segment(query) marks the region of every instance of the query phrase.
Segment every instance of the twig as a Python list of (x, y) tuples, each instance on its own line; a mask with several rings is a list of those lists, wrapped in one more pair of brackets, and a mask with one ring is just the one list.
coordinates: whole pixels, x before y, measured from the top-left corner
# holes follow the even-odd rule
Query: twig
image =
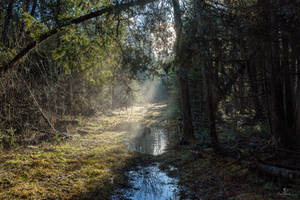
[(61, 136), (69, 138), (70, 136), (60, 132), (55, 129), (55, 128), (49, 119), (43, 111), (41, 107), (35, 97), (33, 93), (25, 81), (23, 80), (24, 83), (29, 92), (31, 97), (32, 97), (33, 100), (36, 105), (36, 106), (39, 110), (43, 117), (46, 121), (53, 131)]

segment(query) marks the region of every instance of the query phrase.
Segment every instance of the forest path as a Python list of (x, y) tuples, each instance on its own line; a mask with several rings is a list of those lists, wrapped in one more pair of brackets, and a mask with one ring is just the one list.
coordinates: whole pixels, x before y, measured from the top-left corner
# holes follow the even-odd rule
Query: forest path
[[(133, 122), (134, 126), (125, 126), (131, 138), (128, 142), (128, 149), (141, 153), (142, 159), (138, 160), (125, 174), (125, 176), (128, 180), (128, 185), (125, 187), (119, 186), (112, 197), (113, 200), (123, 199), (140, 200), (163, 200), (170, 199), (175, 200), (179, 199), (179, 192), (178, 179), (174, 177), (169, 177), (164, 171), (160, 169), (160, 163), (155, 157), (161, 155), (167, 151), (169, 147), (173, 146), (177, 138), (175, 133), (168, 130), (168, 121), (166, 115), (166, 105), (160, 104), (152, 104), (151, 107), (148, 107), (143, 115), (142, 119)], [(167, 167), (173, 168), (171, 165)]]
[[(96, 115), (88, 119), (78, 119), (79, 126), (70, 128), (68, 134), (72, 135), (72, 139), (50, 143), (43, 143), (35, 146), (19, 147), (9, 150), (0, 150), (0, 199), (6, 200), (31, 199), (97, 199), (101, 200), (120, 199), (157, 199), (178, 199), (178, 191), (181, 199), (246, 199), (291, 199), (290, 196), (283, 196), (280, 188), (269, 188), (270, 183), (264, 181), (249, 170), (247, 165), (241, 165), (234, 160), (230, 160), (214, 154), (211, 148), (203, 148), (203, 156), (195, 156), (191, 151), (192, 145), (169, 148), (169, 143), (173, 144), (171, 136), (176, 132), (176, 121), (167, 120), (167, 106), (163, 104), (150, 104), (139, 106), (134, 106), (126, 110), (119, 110), (109, 113)], [(144, 126), (151, 127), (151, 133), (143, 136), (142, 131)], [(140, 153), (132, 150), (138, 150)]]
[(128, 147), (132, 139), (136, 138), (138, 131), (138, 127), (147, 126), (152, 127), (157, 125), (166, 123), (162, 116), (167, 105), (159, 104), (150, 104), (141, 106), (135, 106), (126, 110), (115, 111), (108, 114), (97, 115), (88, 119), (79, 119), (79, 126), (70, 128), (68, 133), (72, 135), (72, 139), (62, 142), (58, 141), (53, 143), (43, 143), (35, 146), (21, 147), (9, 150), (0, 150), (0, 195), (1, 199), (101, 199), (111, 199), (111, 195), (115, 188), (127, 183), (127, 177), (124, 176), (126, 171), (131, 167), (140, 162), (151, 162), (151, 155), (146, 155), (129, 150)]

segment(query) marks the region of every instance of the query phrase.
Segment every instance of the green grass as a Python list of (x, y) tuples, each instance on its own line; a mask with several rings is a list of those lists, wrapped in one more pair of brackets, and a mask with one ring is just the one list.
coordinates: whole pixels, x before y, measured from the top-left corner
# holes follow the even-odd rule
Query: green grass
[(106, 117), (102, 116), (92, 118), (86, 123), (82, 123), (82, 128), (89, 130), (87, 135), (81, 136), (75, 132), (71, 140), (58, 144), (45, 143), (35, 146), (18, 148), (11, 150), (0, 150), (0, 199), (92, 199), (96, 196), (100, 195), (100, 199), (109, 199), (112, 192), (115, 186), (122, 178), (124, 170), (133, 163), (138, 155), (128, 150), (124, 144), (127, 138), (126, 132), (102, 131), (108, 129), (115, 123), (119, 123), (124, 119), (122, 117)]
[[(73, 139), (57, 144), (43, 143), (39, 145), (25, 148), (18, 147), (12, 150), (0, 150), (0, 199), (64, 199), (109, 199), (114, 189), (128, 183), (124, 173), (128, 168), (141, 163), (145, 164), (156, 161), (161, 163), (161, 168), (169, 174), (179, 178), (179, 184), (194, 194), (194, 199), (219, 199), (252, 200), (273, 199), (277, 200), (284, 199), (298, 199), (298, 188), (285, 188), (264, 180), (250, 169), (247, 163), (240, 163), (214, 154), (212, 148), (201, 149), (204, 153), (204, 157), (197, 157), (191, 153), (190, 149), (196, 141), (189, 146), (172, 147), (163, 155), (156, 157), (141, 155), (128, 150), (125, 144), (130, 139), (129, 134), (118, 125), (129, 121), (124, 111), (123, 114), (115, 113), (109, 116), (98, 116), (88, 119), (82, 119), (79, 129), (90, 133), (86, 135), (79, 135), (75, 129), (71, 129)], [(134, 110), (131, 114), (130, 121), (139, 122), (146, 125), (162, 126), (169, 129), (171, 134), (176, 131), (176, 121), (164, 120), (163, 116), (167, 108), (163, 105), (149, 105), (147, 109)], [(226, 129), (220, 136), (220, 140), (229, 142), (237, 137), (237, 133)], [(183, 191), (181, 195), (183, 199), (191, 194)], [(241, 133), (245, 138), (248, 134), (246, 131)], [(177, 170), (169, 167), (174, 166)]]
[[(194, 144), (200, 142), (196, 140), (197, 141), (191, 141), (191, 145), (187, 146), (176, 146), (157, 158), (161, 164), (160, 167), (172, 176), (176, 176), (179, 180), (179, 184), (187, 189), (181, 192), (181, 197), (184, 199), (205, 199), (213, 200), (221, 199), (244, 200), (278, 200), (297, 199), (299, 196), (299, 186), (295, 185), (289, 185), (271, 180), (267, 177), (257, 173), (255, 170), (255, 162), (237, 162), (237, 160), (233, 158), (221, 156), (214, 153), (212, 148), (200, 148), (199, 151), (203, 152), (202, 156), (197, 156), (190, 151)], [(228, 141), (229, 138), (235, 136), (236, 133), (228, 131), (224, 131), (220, 137), (221, 142)], [(173, 171), (169, 166), (174, 166), (177, 170)], [(254, 137), (251, 135), (243, 134), (244, 137)], [(172, 127), (173, 131), (176, 127)], [(251, 141), (250, 139), (246, 141)]]

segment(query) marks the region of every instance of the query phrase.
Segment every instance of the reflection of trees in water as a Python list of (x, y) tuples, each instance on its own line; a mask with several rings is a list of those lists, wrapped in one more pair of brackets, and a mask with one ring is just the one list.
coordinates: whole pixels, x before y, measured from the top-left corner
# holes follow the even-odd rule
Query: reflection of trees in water
[[(163, 172), (159, 169), (157, 164), (146, 167), (141, 167), (134, 171), (130, 171), (128, 174), (131, 180), (131, 183), (135, 189), (128, 191), (124, 191), (123, 194), (125, 199), (129, 198), (133, 200), (166, 200), (170, 199), (175, 200), (179, 199), (178, 195), (178, 191), (177, 180), (169, 177)], [(122, 128), (125, 128), (129, 133), (133, 134), (137, 133), (128, 146), (132, 150), (140, 152), (154, 155), (158, 155), (163, 153), (168, 145), (169, 141), (172, 137), (167, 134), (164, 129), (154, 128), (151, 129), (151, 133), (147, 134), (143, 134), (142, 128), (143, 126), (139, 124), (127, 124)], [(119, 197), (114, 199), (120, 199)]]
[(147, 167), (138, 167), (136, 170), (127, 172), (130, 178), (130, 182), (134, 189), (128, 190), (119, 190), (120, 196), (117, 194), (113, 196), (112, 200), (124, 199), (139, 200), (179, 200), (179, 194), (178, 181), (177, 179), (168, 177), (167, 175), (158, 168), (158, 163)]
[(152, 133), (146, 135), (140, 134), (137, 135), (129, 145), (129, 148), (132, 150), (140, 152), (154, 155), (158, 155), (164, 152), (165, 149), (167, 145), (168, 141), (167, 135), (161, 130), (154, 129), (153, 128)]
[[(129, 175), (133, 178), (133, 179), (132, 183), (137, 190), (133, 192), (131, 199), (136, 200), (141, 200), (139, 199), (147, 200), (151, 200), (155, 199), (157, 200), (174, 199), (176, 200), (176, 193), (177, 189), (176, 180), (170, 178), (164, 173), (160, 171), (157, 165), (153, 165), (155, 166), (144, 167), (146, 168), (141, 168), (137, 171), (131, 171)], [(175, 185), (171, 184), (171, 182), (175, 182)]]

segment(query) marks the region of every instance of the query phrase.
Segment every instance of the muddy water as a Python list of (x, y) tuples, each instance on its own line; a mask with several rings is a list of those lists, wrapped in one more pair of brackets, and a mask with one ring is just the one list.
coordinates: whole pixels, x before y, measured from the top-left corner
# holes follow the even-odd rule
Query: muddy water
[[(112, 198), (114, 200), (120, 199), (143, 200), (179, 200), (179, 195), (178, 180), (175, 178), (168, 177), (166, 173), (160, 170), (157, 163), (154, 163), (148, 166), (139, 166), (133, 170), (127, 172), (127, 175), (133, 188), (129, 189), (118, 189), (115, 194)], [(171, 141), (171, 137), (162, 129), (156, 128), (152, 128), (150, 134), (145, 134), (141, 133), (136, 135), (133, 139), (128, 145), (128, 148), (132, 150), (147, 154), (155, 155), (159, 155), (165, 152), (167, 147)]]

